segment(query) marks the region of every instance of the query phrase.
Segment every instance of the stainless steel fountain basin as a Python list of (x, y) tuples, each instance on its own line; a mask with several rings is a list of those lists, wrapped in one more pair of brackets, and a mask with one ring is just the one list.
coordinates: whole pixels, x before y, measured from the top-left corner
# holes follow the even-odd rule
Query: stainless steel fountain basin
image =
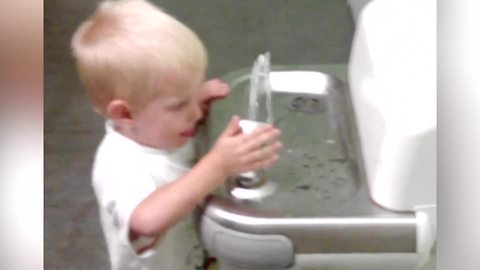
[[(344, 72), (337, 68), (328, 68), (320, 66), (304, 67), (273, 67), (272, 71), (305, 70), (316, 72), (321, 81), (318, 92), (296, 89), (295, 93), (273, 89), (272, 100), (275, 124), (282, 132), (281, 139), (284, 145), (279, 161), (267, 171), (268, 178), (278, 186), (273, 195), (255, 200), (239, 200), (228, 193), (236, 184), (235, 179), (229, 180), (225, 187), (209, 197), (197, 212), (198, 233), (207, 250), (214, 254), (229, 254), (228, 247), (221, 247), (222, 242), (216, 240), (218, 230), (226, 230), (220, 234), (239, 233), (239, 238), (279, 236), (280, 250), (286, 253), (291, 249), (296, 254), (314, 254), (321, 253), (340, 254), (363, 253), (415, 253), (417, 249), (417, 220), (415, 214), (410, 212), (401, 213), (388, 211), (374, 204), (369, 197), (353, 109)], [(249, 68), (228, 75), (224, 79), (232, 88), (231, 95), (213, 107), (203, 134), (202, 147), (203, 153), (210, 147), (226, 125), (232, 114), (236, 114), (246, 118), (248, 107)], [(275, 267), (285, 267), (289, 264), (284, 262)]]

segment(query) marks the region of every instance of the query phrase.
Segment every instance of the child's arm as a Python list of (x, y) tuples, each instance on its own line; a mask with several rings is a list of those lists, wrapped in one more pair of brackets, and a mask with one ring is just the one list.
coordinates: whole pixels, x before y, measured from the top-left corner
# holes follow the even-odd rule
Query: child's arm
[(142, 201), (132, 214), (130, 221), (130, 228), (133, 235), (152, 236), (162, 235), (169, 229), (192, 211), (206, 196), (220, 185), (229, 177), (248, 171), (255, 171), (269, 166), (278, 159), (277, 151), (282, 147), (280, 142), (273, 143), (263, 147), (262, 146), (277, 139), (279, 135), (279, 131), (271, 126), (261, 127), (250, 135), (242, 134), (238, 125), (239, 117), (233, 117), (228, 126), (219, 138), (212, 150), (193, 167), (188, 173), (178, 180), (159, 188)]

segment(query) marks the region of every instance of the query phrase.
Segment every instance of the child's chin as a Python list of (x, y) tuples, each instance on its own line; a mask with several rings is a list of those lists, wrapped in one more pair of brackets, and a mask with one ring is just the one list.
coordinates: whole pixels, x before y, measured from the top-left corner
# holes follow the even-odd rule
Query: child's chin
[(175, 145), (176, 148), (178, 148), (182, 147), (186, 145), (189, 139), (188, 137), (183, 137), (179, 139)]

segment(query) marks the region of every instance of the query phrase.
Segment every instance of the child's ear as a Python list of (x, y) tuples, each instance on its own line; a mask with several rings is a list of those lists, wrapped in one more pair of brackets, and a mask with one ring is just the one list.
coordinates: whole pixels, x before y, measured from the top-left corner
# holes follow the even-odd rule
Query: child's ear
[(110, 102), (107, 107), (107, 112), (108, 118), (112, 119), (113, 120), (117, 123), (125, 124), (129, 125), (132, 119), (132, 114), (131, 109), (128, 103), (122, 100), (117, 99)]

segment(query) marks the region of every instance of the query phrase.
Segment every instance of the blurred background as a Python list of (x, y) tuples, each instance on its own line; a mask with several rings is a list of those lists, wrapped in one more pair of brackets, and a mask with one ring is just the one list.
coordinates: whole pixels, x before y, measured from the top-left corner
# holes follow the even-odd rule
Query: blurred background
[[(44, 34), (45, 54), (44, 94), (45, 138), (45, 178), (44, 182), (45, 208), (44, 238), (45, 242), (45, 269), (109, 269), (108, 256), (99, 221), (96, 201), (91, 185), (91, 168), (95, 151), (104, 133), (104, 120), (94, 113), (78, 80), (70, 50), (70, 40), (77, 26), (93, 12), (99, 1), (50, 0), (45, 2)], [(297, 0), (293, 1), (223, 0), (195, 1), (181, 0), (157, 0), (153, 1), (194, 30), (204, 42), (209, 52), (208, 78), (220, 77), (232, 71), (252, 65), (258, 54), (271, 51), (273, 65), (343, 64), (347, 64), (354, 30), (354, 25), (349, 6), (345, 0)]]

